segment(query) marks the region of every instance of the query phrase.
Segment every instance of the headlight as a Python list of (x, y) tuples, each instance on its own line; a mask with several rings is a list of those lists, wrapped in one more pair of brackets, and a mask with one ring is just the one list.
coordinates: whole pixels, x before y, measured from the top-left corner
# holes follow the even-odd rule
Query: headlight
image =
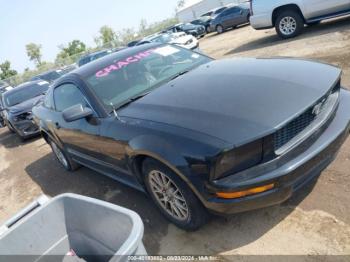
[(213, 179), (216, 179), (239, 172), (254, 166), (260, 163), (262, 159), (263, 155), (262, 147), (263, 143), (262, 140), (258, 140), (222, 153), (217, 160)]
[(192, 39), (188, 40), (185, 44), (186, 45), (188, 45), (192, 43), (194, 41)]

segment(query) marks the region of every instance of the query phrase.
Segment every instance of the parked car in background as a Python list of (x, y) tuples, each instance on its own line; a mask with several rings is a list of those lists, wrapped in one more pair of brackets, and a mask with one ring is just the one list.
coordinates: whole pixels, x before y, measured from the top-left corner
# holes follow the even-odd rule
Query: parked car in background
[(58, 69), (56, 70), (52, 70), (42, 73), (31, 78), (30, 81), (43, 80), (48, 82), (51, 83), (57, 79), (62, 76), (62, 70)]
[(214, 17), (210, 23), (210, 29), (211, 31), (215, 31), (219, 34), (223, 33), (223, 32), (229, 28), (234, 28), (237, 26), (244, 24), (249, 23), (250, 12), (249, 9), (239, 6), (232, 6), (227, 8), (222, 12), (215, 17)]
[(132, 41), (127, 44), (127, 47), (132, 47), (137, 45), (137, 43), (138, 43), (143, 39), (140, 39)]
[(4, 121), (4, 114), (2, 110), (4, 107), (2, 101), (2, 94), (7, 91), (12, 90), (10, 89), (14, 88), (7, 83), (1, 80), (0, 81), (0, 127), (4, 127), (6, 125)]
[(198, 49), (199, 45), (198, 41), (194, 36), (186, 34), (185, 32), (180, 32), (176, 33), (163, 33), (154, 35), (147, 37), (140, 41), (137, 45), (140, 45), (152, 43), (165, 43), (174, 44), (185, 48), (193, 50)]
[(97, 59), (112, 53), (112, 50), (110, 49), (105, 49), (107, 50), (103, 50), (95, 52), (82, 56), (77, 62), (78, 66), (80, 67)]
[(210, 33), (211, 31), (210, 27), (210, 23), (212, 19), (212, 17), (210, 16), (203, 16), (198, 19), (191, 21), (191, 24), (200, 25), (205, 27), (206, 31), (206, 33)]
[(201, 15), (201, 17), (203, 17), (208, 16), (213, 17), (217, 15), (223, 11), (228, 7), (225, 6), (221, 6), (223, 7), (219, 7), (211, 10)]
[(205, 27), (201, 25), (196, 25), (189, 23), (180, 23), (170, 27), (163, 31), (164, 33), (167, 32), (174, 32), (172, 33), (180, 32), (184, 32), (188, 34), (192, 35), (197, 38), (203, 37), (206, 33)]
[(95, 60), (110, 54), (125, 49), (125, 47), (114, 47), (116, 48), (107, 49), (91, 53), (83, 56), (79, 59), (77, 63), (79, 67), (88, 63)]
[(282, 38), (291, 38), (296, 36), (301, 33), (304, 27), (304, 24), (313, 25), (318, 23), (323, 20), (336, 17), (350, 14), (350, 0), (297, 0), (293, 1), (287, 0), (251, 0), (251, 13), (250, 22), (253, 28), (258, 29), (256, 30), (276, 27), (275, 28), (277, 34)]
[(149, 44), (127, 49), (100, 59), (63, 77), (51, 87), (46, 97), (47, 102), (33, 108), (35, 120), (39, 125), (43, 136), (64, 168), (72, 171), (81, 164), (148, 193), (165, 217), (180, 227), (189, 230), (196, 229), (205, 223), (208, 216), (207, 209), (215, 213), (230, 214), (268, 206), (280, 203), (298, 193), (298, 189), (317, 177), (334, 159), (339, 149), (350, 133), (350, 92), (341, 87), (341, 70), (332, 66), (305, 60), (281, 58), (277, 59), (249, 58), (214, 60), (208, 57), (177, 46), (169, 45)]
[(33, 136), (39, 133), (39, 130), (36, 124), (34, 123), (32, 115), (32, 107), (45, 97), (44, 96), (50, 84), (46, 81), (40, 80), (36, 80), (34, 81), (26, 82), (2, 94), (2, 100), (3, 106), (2, 111), (4, 114), (4, 120), (10, 131), (14, 132), (18, 135), (23, 139)]
[(63, 75), (72, 71), (78, 68), (77, 64), (76, 63), (72, 63), (74, 64), (67, 65), (60, 68), (61, 71), (60, 74)]

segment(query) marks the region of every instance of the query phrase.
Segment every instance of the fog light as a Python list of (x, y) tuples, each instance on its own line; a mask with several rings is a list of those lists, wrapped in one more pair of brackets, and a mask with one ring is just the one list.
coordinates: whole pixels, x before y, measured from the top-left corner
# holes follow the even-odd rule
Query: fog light
[(238, 198), (246, 196), (264, 192), (274, 188), (274, 183), (263, 186), (257, 187), (242, 191), (234, 192), (217, 192), (216, 195), (221, 198), (227, 199), (231, 199)]

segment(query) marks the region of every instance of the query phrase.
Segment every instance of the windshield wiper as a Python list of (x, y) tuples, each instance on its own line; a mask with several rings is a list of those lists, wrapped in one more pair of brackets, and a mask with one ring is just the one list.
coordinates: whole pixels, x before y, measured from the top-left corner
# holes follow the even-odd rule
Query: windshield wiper
[(181, 71), (173, 76), (170, 80), (170, 81), (175, 79), (178, 78), (178, 77), (183, 75), (189, 72), (189, 70), (183, 70), (185, 71)]
[(119, 109), (126, 106), (127, 105), (145, 96), (151, 92), (145, 92), (130, 98), (126, 100), (122, 103), (117, 105), (118, 106), (113, 106), (113, 111), (112, 109), (111, 113), (114, 112)]

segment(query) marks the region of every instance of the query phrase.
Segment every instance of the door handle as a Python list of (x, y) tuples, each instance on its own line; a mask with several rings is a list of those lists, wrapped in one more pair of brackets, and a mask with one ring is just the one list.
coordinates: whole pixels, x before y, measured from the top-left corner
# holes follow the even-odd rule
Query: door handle
[(57, 129), (60, 129), (61, 127), (59, 123), (57, 122), (55, 122), (55, 125)]

